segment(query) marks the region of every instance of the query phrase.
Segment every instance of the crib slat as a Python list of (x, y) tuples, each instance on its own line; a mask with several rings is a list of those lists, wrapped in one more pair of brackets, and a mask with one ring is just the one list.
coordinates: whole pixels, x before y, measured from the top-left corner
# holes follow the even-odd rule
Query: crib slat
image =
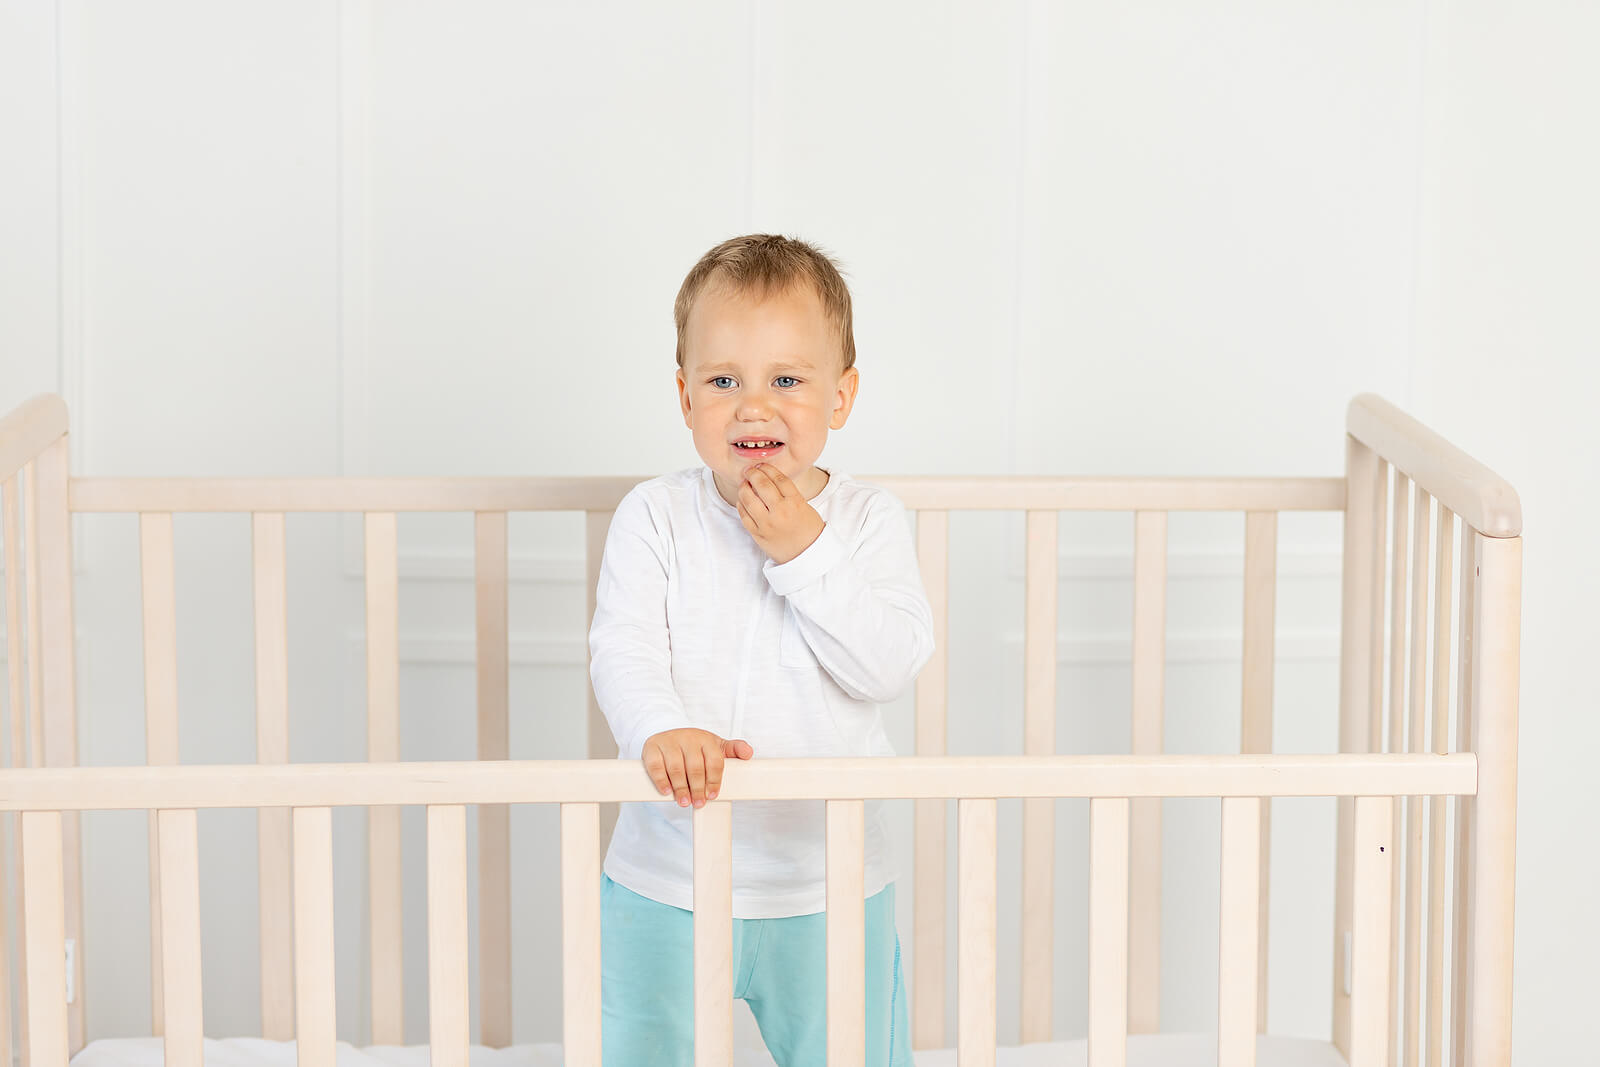
[(337, 1055), (334, 941), (331, 808), (297, 808), (292, 811), (293, 843), (295, 1034), (298, 1067), (334, 1067)]
[(465, 806), (459, 805), (430, 805), (427, 809), (428, 848), (427, 861), (430, 1033), (430, 1067), (467, 1067), (470, 1038), (469, 1017), (466, 828)]
[[(947, 867), (947, 801), (936, 799), (921, 799), (914, 802), (914, 938), (912, 998), (912, 1042), (914, 1050), (945, 1047)], [(919, 565), (934, 624), (934, 651), (915, 681), (916, 730), (915, 749), (917, 756), (943, 755), (947, 752), (948, 630), (948, 511), (922, 510), (917, 512), (916, 529)]]
[(26, 708), (23, 688), (25, 669), (22, 646), (21, 591), (23, 576), (19, 563), (19, 552), (22, 536), (18, 495), (19, 487), (18, 477), (14, 474), (3, 483), (3, 532), (5, 589), (6, 605), (7, 667), (9, 707), (10, 764), (19, 767), (28, 765), (26, 742)]
[[(1474, 905), (1475, 864), (1474, 843), (1475, 798), (1461, 797), (1456, 799), (1455, 888), (1453, 907), (1453, 934), (1451, 995), (1452, 1067), (1466, 1067), (1467, 1006), (1471, 999), (1468, 939)], [(1457, 664), (1457, 716), (1455, 752), (1476, 752), (1473, 712), (1475, 665), (1474, 623), (1476, 616), (1477, 584), (1476, 534), (1464, 520), (1460, 525), (1460, 592)]]
[[(508, 540), (507, 515), (503, 512), (477, 512), (475, 521), (477, 712), (477, 752), (479, 760), (509, 760)], [(496, 1049), (511, 1045), (511, 902), (509, 808), (504, 805), (481, 805), (477, 808), (479, 876), (479, 993), (480, 1043)]]
[(958, 800), (958, 1044), (959, 1067), (994, 1067), (996, 1054), (996, 1002), (997, 802), (993, 799), (973, 798)]
[[(28, 509), (37, 519), (30, 539), (38, 545), (37, 628), (39, 646), (53, 653), (40, 661), (41, 699), (35, 710), (41, 720), (37, 746), (42, 766), (71, 767), (78, 764), (76, 722), (74, 609), (69, 491), (70, 481), (68, 438), (64, 434), (37, 456), (36, 470), (37, 507)], [(63, 866), (65, 938), (82, 948), (83, 906), (79, 813), (73, 812), (63, 816)], [(74, 1053), (84, 1045), (84, 952), (77, 951), (72, 964), (74, 985), (78, 995), (68, 1006), (68, 1049)]]
[[(1381, 610), (1374, 606), (1380, 589), (1371, 576), (1380, 565), (1382, 555), (1375, 543), (1383, 528), (1381, 520), (1375, 521), (1384, 493), (1383, 466), (1377, 454), (1353, 436), (1346, 434), (1346, 508), (1343, 524), (1338, 752), (1345, 753), (1369, 752), (1373, 739), (1368, 708), (1374, 630), (1381, 627)], [(1350, 1025), (1347, 986), (1349, 979), (1344, 953), (1345, 939), (1352, 929), (1352, 901), (1354, 810), (1352, 798), (1341, 797), (1336, 800), (1337, 826), (1332, 1033), (1334, 1047), (1348, 1059)]]
[[(400, 760), (398, 715), (398, 578), (396, 514), (368, 513), (365, 517), (366, 626), (369, 763)], [(401, 813), (399, 807), (375, 806), (368, 808), (369, 865), (368, 870), (371, 973), (371, 1033), (373, 1044), (404, 1045), (402, 916)]]
[[(1245, 536), (1242, 675), (1243, 679), (1241, 753), (1270, 753), (1273, 749), (1276, 568), (1278, 518), (1275, 512), (1247, 512)], [(1266, 1033), (1271, 798), (1261, 805), (1259, 828), (1257, 930), (1254, 937), (1257, 948), (1255, 1032)]]
[[(1020, 1039), (1023, 1044), (1048, 1041), (1052, 1035), (1054, 938), (1054, 870), (1055, 800), (1035, 798), (1023, 800), (1020, 1022)], [(1058, 514), (1053, 511), (1029, 511), (1027, 522), (1024, 754), (1055, 755), (1057, 603), (1058, 595)]]
[(161, 877), (161, 895), (164, 1022), (164, 1064), (168, 1067), (201, 1067), (203, 1058), (203, 1023), (197, 835), (197, 815), (193, 809), (162, 810), (157, 814)]
[(563, 914), (562, 919), (563, 968), (563, 1027), (564, 1061), (573, 1064), (599, 1064), (601, 1060), (601, 937), (599, 891), (601, 860), (599, 803), (567, 803), (561, 805)]
[(1389, 1022), (1394, 1000), (1390, 983), (1393, 844), (1393, 797), (1361, 797), (1356, 799), (1354, 928), (1352, 978), (1352, 1027), (1350, 1067), (1384, 1067), (1393, 1051)]
[[(0, 539), (3, 543), (7, 654), (6, 662), (8, 705), (9, 766), (21, 767), (27, 764), (24, 702), (20, 587), (23, 578), (19, 563), (21, 535), (18, 475), (12, 474), (0, 487), (0, 507), (3, 511)], [(22, 979), (26, 966), (20, 922), (17, 928), (18, 976), (17, 986), (18, 1006), (14, 1025), (11, 1010), (10, 965), (10, 940), (4, 933), (11, 920), (11, 901), (0, 899), (0, 1048), (12, 1049), (14, 1027), (17, 1043), (25, 1050), (26, 983)], [(6, 845), (15, 850), (15, 895), (21, 896), (20, 829), (18, 825), (15, 838)], [(8, 814), (6, 824), (13, 824), (14, 820)]]
[(1510, 1064), (1516, 827), (1515, 809), (1521, 614), (1522, 538), (1491, 538), (1474, 534), (1474, 570), (1479, 576), (1474, 619), (1473, 733), (1479, 766), (1478, 790), (1473, 799), (1473, 865), (1482, 877), (1471, 898), (1471, 977), (1464, 1014), (1468, 1019), (1467, 1060), (1476, 1064)]
[[(258, 513), (252, 516), (256, 690), (257, 763), (265, 764), (288, 763), (286, 529), (283, 513)], [(266, 1040), (289, 1041), (294, 1033), (295, 995), (293, 977), (292, 863), (291, 812), (282, 807), (258, 809), (259, 942), (260, 946), (262, 1035)]]
[(865, 1062), (866, 1023), (865, 1019), (864, 802), (859, 800), (830, 800), (826, 802), (826, 853), (827, 1067), (861, 1067)]
[(1129, 1024), (1129, 951), (1130, 801), (1126, 798), (1097, 798), (1090, 800), (1090, 856), (1088, 1018), (1088, 1067), (1126, 1067)]
[[(1412, 528), (1410, 662), (1409, 695), (1405, 752), (1422, 752), (1425, 746), (1426, 715), (1425, 711), (1428, 626), (1428, 543), (1431, 536), (1431, 498), (1419, 484), (1414, 490)], [(1421, 976), (1423, 797), (1413, 795), (1406, 798), (1405, 837), (1405, 908), (1403, 1052), (1405, 1067), (1417, 1067), (1420, 1048), (1419, 1017)]]
[(26, 531), (23, 541), (24, 547), (26, 632), (29, 636), (24, 649), (24, 663), (29, 692), (29, 766), (45, 767), (43, 708), (43, 672), (40, 651), (42, 630), (41, 607), (39, 592), (39, 513), (36, 465), (31, 462), (24, 467), (23, 508)]
[(1261, 849), (1264, 820), (1264, 801), (1259, 797), (1229, 798), (1221, 801), (1221, 894), (1219, 988), (1219, 1063), (1228, 1067), (1254, 1067), (1256, 1060), (1256, 1035), (1259, 1029), (1258, 1000), (1259, 964), (1257, 941), (1261, 928), (1260, 869), (1265, 861)]
[(733, 1062), (732, 1018), (733, 973), (732, 968), (731, 834), (731, 805), (725, 801), (709, 802), (693, 812), (694, 946), (694, 989), (695, 1067), (724, 1067)]
[[(1445, 941), (1443, 925), (1446, 887), (1446, 827), (1447, 797), (1429, 797), (1429, 869), (1427, 1013), (1427, 1067), (1442, 1067), (1444, 1046), (1443, 987)], [(1454, 515), (1440, 502), (1436, 552), (1433, 689), (1432, 752), (1443, 754), (1449, 751), (1449, 679), (1452, 596)]]
[[(21, 596), (24, 579), (32, 582), (34, 573), (31, 564), (25, 576), (19, 560), (23, 537), (19, 474), (6, 480), (4, 491), (4, 529), (9, 690), (10, 698), (10, 760), (14, 767), (32, 766), (27, 737), (28, 708), (24, 701), (24, 681), (35, 673), (31, 651), (24, 653)], [(26, 916), (23, 877), (23, 847), (20, 821), (13, 821), (17, 836), (12, 843), (17, 912), (17, 943), (16, 1038), (22, 1050), (22, 1067), (29, 1067), (27, 959), (24, 921)], [(33, 699), (37, 700), (37, 692), (34, 688)], [(29, 464), (23, 472), (32, 471)], [(9, 910), (10, 902), (2, 904)]]
[[(10, 865), (3, 854), (10, 846), (9, 828), (13, 818), (9, 813), (0, 817), (0, 1049), (9, 1057), (13, 1048), (13, 1032), (11, 983), (10, 884), (7, 869)], [(6, 572), (8, 577), (16, 573), (12, 570)], [(8, 666), (16, 661), (8, 658)], [(4, 766), (10, 766), (7, 758)]]
[(26, 902), (24, 940), (26, 951), (27, 1024), (25, 1057), (31, 1067), (66, 1067), (68, 1060), (68, 1012), (62, 992), (65, 987), (65, 959), (61, 949), (65, 936), (63, 848), (63, 818), (59, 812), (25, 812), (21, 815), (24, 895)]
[[(1406, 648), (1408, 617), (1408, 548), (1410, 525), (1410, 479), (1397, 469), (1393, 487), (1389, 651), (1390, 682), (1388, 704), (1388, 732), (1387, 751), (1398, 754), (1403, 748), (1405, 733), (1407, 659)], [(1391, 900), (1389, 942), (1388, 1067), (1397, 1064), (1400, 1034), (1400, 962), (1402, 946), (1403, 883), (1401, 877), (1403, 868), (1400, 863), (1389, 863)], [(1401, 806), (1395, 803), (1391, 808), (1391, 841), (1397, 846), (1402, 839)]]
[[(152, 766), (178, 764), (176, 625), (173, 521), (171, 513), (147, 513), (139, 515), (146, 730), (146, 764)], [(148, 813), (148, 837), (151, 914), (152, 1028), (154, 1036), (162, 1036), (167, 1016), (164, 1007), (164, 916), (158, 902), (163, 899), (157, 812)]]
[[(586, 599), (585, 634), (591, 629), (596, 609), (598, 582), (606, 539), (615, 510), (586, 512)], [(589, 651), (585, 641), (585, 687), (588, 704), (587, 756), (591, 759), (611, 759), (617, 757), (618, 747), (598, 703), (588, 673)], [(600, 811), (600, 847), (603, 855), (608, 847), (620, 809), (619, 803), (602, 803)]]
[[(1137, 512), (1135, 530), (1132, 698), (1132, 753), (1157, 754), (1164, 750), (1164, 694), (1168, 515), (1164, 512)], [(1130, 893), (1128, 1027), (1131, 1033), (1153, 1033), (1159, 1031), (1161, 896), (1162, 801), (1156, 797), (1132, 800)]]

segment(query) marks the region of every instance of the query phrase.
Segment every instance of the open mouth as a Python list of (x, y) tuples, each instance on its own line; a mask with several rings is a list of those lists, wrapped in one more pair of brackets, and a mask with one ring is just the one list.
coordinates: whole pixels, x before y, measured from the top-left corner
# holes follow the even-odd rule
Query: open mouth
[(772, 440), (765, 440), (761, 441), (747, 441), (735, 442), (734, 447), (743, 451), (760, 452), (771, 451), (783, 446), (783, 442)]

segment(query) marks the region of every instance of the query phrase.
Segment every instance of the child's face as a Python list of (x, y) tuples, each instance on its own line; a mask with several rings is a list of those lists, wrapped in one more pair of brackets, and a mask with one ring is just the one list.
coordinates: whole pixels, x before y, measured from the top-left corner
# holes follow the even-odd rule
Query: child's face
[[(809, 285), (797, 284), (786, 291), (759, 298), (710, 286), (696, 300), (685, 327), (685, 366), (676, 373), (681, 409), (699, 455), (712, 471), (723, 498), (735, 506), (745, 470), (759, 461), (771, 464), (788, 476), (808, 500), (822, 490), (828, 478), (813, 465), (821, 455), (829, 430), (844, 427), (859, 384), (856, 368), (840, 373), (842, 359), (838, 331), (823, 311), (820, 299)], [(734, 442), (749, 438), (781, 442), (776, 448), (743, 449)]]

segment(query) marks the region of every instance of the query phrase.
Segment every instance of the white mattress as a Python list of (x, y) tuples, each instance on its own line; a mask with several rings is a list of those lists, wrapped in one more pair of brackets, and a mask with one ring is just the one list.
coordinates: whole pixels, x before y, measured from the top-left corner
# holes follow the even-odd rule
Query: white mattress
[[(1129, 1037), (1127, 1067), (1214, 1067), (1217, 1063), (1216, 1037), (1209, 1034), (1161, 1034)], [(253, 1038), (205, 1039), (204, 1054), (205, 1067), (295, 1067), (295, 1043)], [(1349, 1067), (1344, 1059), (1328, 1041), (1262, 1035), (1258, 1038), (1257, 1067)], [(89, 1043), (71, 1061), (72, 1067), (162, 1067), (163, 1047), (161, 1038), (100, 1039)], [(1086, 1067), (1088, 1045), (1081, 1039), (998, 1049), (997, 1067)], [(337, 1051), (338, 1067), (430, 1067), (429, 1049), (425, 1046), (375, 1046), (362, 1049), (340, 1042)], [(472, 1046), (471, 1067), (562, 1067), (560, 1045), (532, 1044), (500, 1049)], [(930, 1050), (915, 1053), (916, 1067), (957, 1067), (954, 1050)], [(774, 1067), (774, 1062), (763, 1048), (737, 1048), (735, 1067)]]

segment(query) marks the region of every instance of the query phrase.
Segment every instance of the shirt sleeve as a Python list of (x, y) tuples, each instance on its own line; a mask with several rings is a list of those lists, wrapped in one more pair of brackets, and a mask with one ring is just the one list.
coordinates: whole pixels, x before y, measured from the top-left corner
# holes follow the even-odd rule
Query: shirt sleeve
[(643, 494), (633, 490), (619, 503), (607, 533), (597, 585), (595, 615), (589, 632), (590, 674), (598, 704), (617, 742), (620, 758), (638, 758), (645, 740), (656, 733), (690, 725), (672, 679), (666, 608), (666, 588), (669, 533), (662, 528)]
[(853, 698), (882, 704), (899, 698), (932, 655), (934, 644), (932, 614), (924, 591), (903, 505), (893, 495), (882, 491), (867, 510), (860, 532), (848, 542), (835, 523), (828, 523), (813, 544), (787, 564), (766, 563), (763, 571), (771, 587), (794, 609), (798, 629), (825, 670)]

